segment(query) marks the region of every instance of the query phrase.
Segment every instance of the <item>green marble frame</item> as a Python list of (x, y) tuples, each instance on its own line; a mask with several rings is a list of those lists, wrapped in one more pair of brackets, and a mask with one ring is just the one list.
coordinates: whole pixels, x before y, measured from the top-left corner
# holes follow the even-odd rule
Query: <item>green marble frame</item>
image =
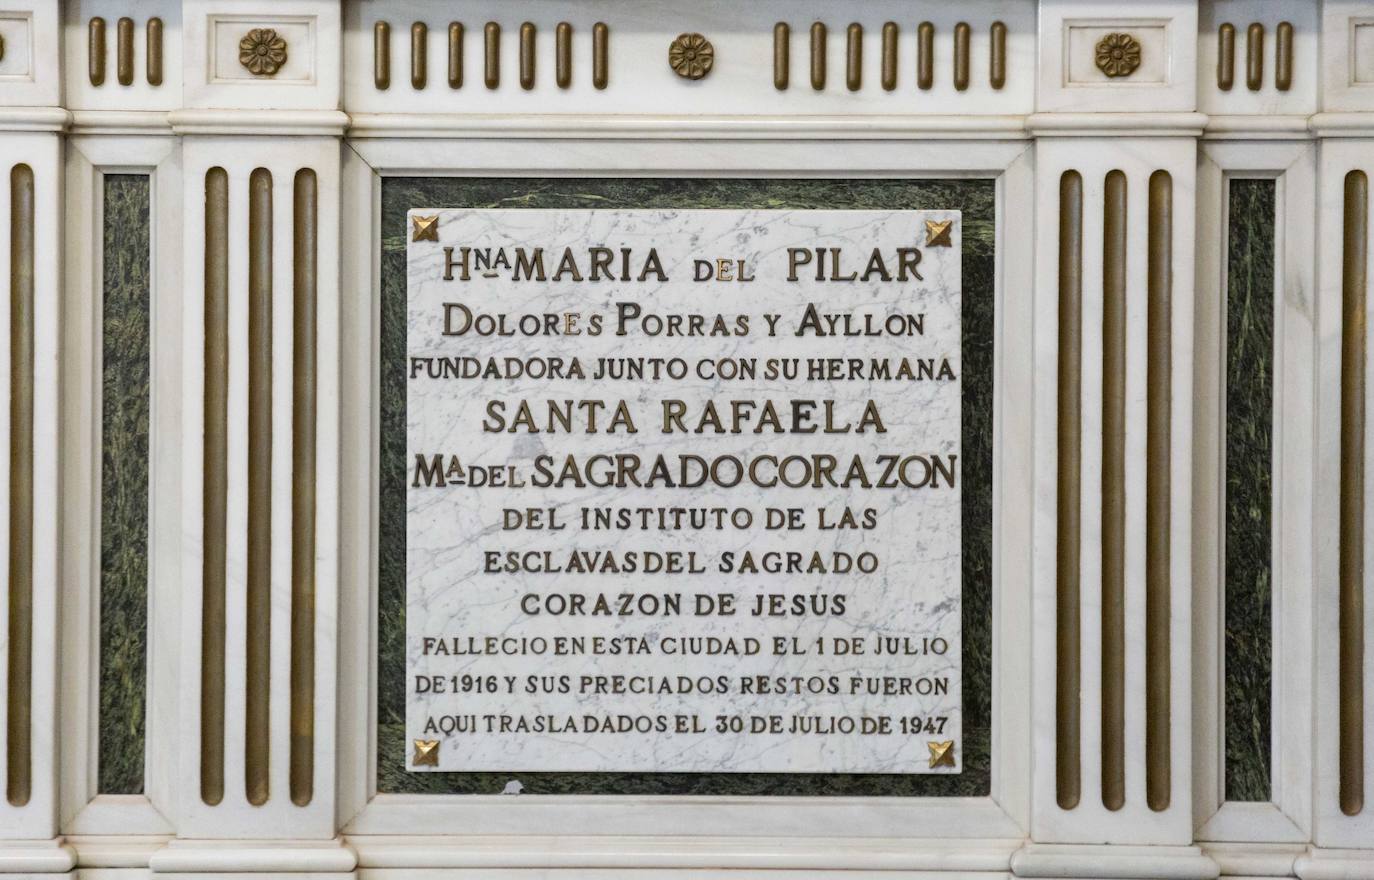
[[(992, 676), (993, 381), (996, 181), (992, 180), (665, 178), (471, 178), (387, 176), (381, 185), (380, 443), (378, 564), (376, 790), (381, 794), (493, 794), (517, 778), (526, 793), (541, 794), (967, 797), (991, 793)], [(596, 208), (958, 209), (963, 212), (963, 388), (964, 712), (963, 772), (956, 775), (697, 773), (412, 773), (404, 769), (407, 751), (404, 735), (405, 544), (404, 521), (404, 350), (406, 211), (457, 207)]]

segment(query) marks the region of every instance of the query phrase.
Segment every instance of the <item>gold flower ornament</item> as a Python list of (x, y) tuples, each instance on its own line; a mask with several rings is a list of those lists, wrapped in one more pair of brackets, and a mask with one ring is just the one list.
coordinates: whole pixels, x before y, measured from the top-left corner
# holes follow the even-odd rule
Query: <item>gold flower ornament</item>
[(700, 33), (685, 33), (678, 36), (670, 46), (668, 58), (670, 66), (679, 76), (692, 80), (698, 80), (704, 78), (712, 68), (714, 60), (714, 46)]
[(273, 28), (253, 28), (239, 42), (239, 62), (254, 76), (274, 76), (287, 61), (287, 42)]
[(1141, 44), (1128, 33), (1109, 33), (1099, 40), (1095, 48), (1095, 56), (1096, 66), (1107, 76), (1113, 78), (1130, 76), (1141, 64)]

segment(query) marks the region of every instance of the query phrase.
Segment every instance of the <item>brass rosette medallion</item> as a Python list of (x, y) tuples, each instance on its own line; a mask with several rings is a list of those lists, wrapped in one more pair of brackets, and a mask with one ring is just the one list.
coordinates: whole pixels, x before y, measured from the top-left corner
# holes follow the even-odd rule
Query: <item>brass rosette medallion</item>
[(1107, 76), (1111, 78), (1128, 77), (1140, 66), (1142, 47), (1136, 39), (1127, 33), (1110, 33), (1100, 39), (1095, 48), (1095, 65)]
[(691, 80), (701, 80), (711, 71), (714, 61), (714, 46), (700, 33), (683, 33), (674, 40), (669, 49), (668, 59), (671, 67), (679, 76)]
[(273, 28), (253, 28), (239, 41), (239, 61), (252, 75), (270, 77), (275, 75), (287, 61), (287, 42)]

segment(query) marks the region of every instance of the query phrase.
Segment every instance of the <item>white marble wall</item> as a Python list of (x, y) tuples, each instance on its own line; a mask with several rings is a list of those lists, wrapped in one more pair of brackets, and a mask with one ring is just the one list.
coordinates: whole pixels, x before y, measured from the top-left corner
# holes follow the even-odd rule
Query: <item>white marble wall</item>
[[(672, 868), (689, 877), (766, 870), (811, 877), (842, 871), (1100, 877), (1283, 876), (1361, 878), (1373, 875), (1374, 810), (1347, 816), (1335, 802), (1334, 498), (1339, 394), (1340, 189), (1346, 172), (1368, 168), (1374, 94), (1369, 0), (1142, 0), (1127, 4), (1047, 0), (919, 8), (900, 3), (594, 3), (313, 0), (0, 0), (0, 156), (35, 168), (40, 289), (70, 325), (39, 339), (39, 353), (59, 365), (60, 381), (41, 388), (38, 407), (53, 440), (37, 449), (51, 489), (36, 540), (34, 788), (27, 804), (0, 804), (0, 872), (234, 874), (442, 872), (446, 875), (654, 876)], [(994, 727), (991, 795), (954, 801), (841, 799), (397, 798), (375, 793), (374, 636), (378, 192), (383, 175), (517, 175), (983, 176), (999, 180)], [(320, 666), (316, 801), (195, 805), (194, 768), (177, 751), (198, 745), (192, 689), (198, 633), (177, 602), (198, 586), (177, 574), (197, 560), (180, 528), (159, 529), (152, 552), (163, 603), (153, 608), (152, 742), (171, 744), (150, 757), (149, 795), (109, 798), (93, 792), (95, 672), (89, 617), (94, 581), (81, 527), (95, 477), (70, 450), (99, 413), (90, 360), (62, 351), (95, 330), (81, 322), (99, 256), (83, 217), (98, 215), (97, 176), (106, 171), (155, 171), (159, 303), (194, 302), (201, 231), (197, 194), (206, 166), (284, 166), (299, 159), (319, 172), (322, 204), (342, 207), (321, 241), (338, 241), (339, 283), (320, 290), (337, 301), (338, 414), (321, 429), (322, 467), (338, 467), (337, 550), (324, 550), (339, 570), (323, 587), (316, 649), (340, 666)], [(1059, 171), (1169, 167), (1175, 182), (1175, 230), (1187, 243), (1196, 217), (1199, 259), (1176, 246), (1173, 275), (1183, 296), (1207, 268), (1224, 215), (1216, 191), (1227, 173), (1278, 176), (1286, 267), (1283, 403), (1282, 544), (1291, 578), (1275, 593), (1280, 763), (1274, 804), (1222, 804), (1214, 784), (1220, 754), (1206, 626), (1207, 578), (1174, 578), (1172, 801), (1166, 810), (1076, 813), (1053, 802), (1053, 594), (1044, 569), (1054, 520), (1043, 477), (1054, 433), (1039, 415), (1053, 394), (1054, 202)], [(241, 27), (277, 27), (292, 38), (284, 76), (246, 76), (233, 64)], [(1081, 53), (1101, 30), (1134, 34), (1148, 56), (1138, 76), (1104, 77)], [(714, 73), (689, 83), (667, 69), (667, 42), (683, 31), (701, 31), (718, 49)], [(186, 453), (202, 441), (180, 410), (191, 394), (165, 395), (157, 429)], [(597, 20), (610, 25), (610, 86), (589, 87), (589, 29)], [(552, 82), (553, 27), (573, 22), (574, 86), (564, 91)], [(934, 86), (915, 86), (915, 26), (926, 17), (936, 26)], [(165, 22), (164, 75), (159, 86), (144, 77), (146, 20)], [(466, 23), (464, 88), (446, 84), (447, 24)], [(483, 25), (501, 24), (502, 84), (482, 85)], [(97, 15), (109, 24), (105, 83), (89, 77), (88, 23)], [(116, 83), (116, 20), (135, 21), (133, 83)], [(1273, 75), (1279, 22), (1294, 25), (1293, 84), (1281, 91)], [(810, 87), (809, 27), (818, 19), (828, 26), (826, 86)], [(772, 86), (773, 26), (790, 23), (791, 87)], [(1217, 79), (1218, 26), (1236, 25), (1236, 80), (1228, 91)], [(538, 25), (535, 87), (518, 85), (519, 27)], [(897, 88), (881, 88), (881, 27), (898, 23)], [(427, 22), (428, 86), (411, 84), (410, 26)], [(1246, 32), (1252, 22), (1265, 28), (1260, 87), (1245, 84)], [(953, 85), (954, 27), (971, 25), (970, 85)], [(992, 24), (1008, 26), (1006, 84), (994, 88), (989, 71)], [(847, 88), (845, 29), (862, 25), (861, 87)], [(377, 88), (375, 23), (390, 22), (391, 86)], [(196, 353), (173, 309), (154, 346)], [(1179, 369), (1194, 368), (1187, 330), (1175, 337)], [(1210, 397), (1204, 382), (1193, 405), (1205, 424)], [(1374, 715), (1366, 707), (1365, 752), (1374, 751)], [(247, 225), (234, 218), (233, 247), (244, 248)], [(243, 688), (243, 668), (229, 668), (229, 690)], [(1374, 704), (1374, 671), (1366, 669), (1366, 706)], [(1199, 142), (1208, 156), (1192, 188)], [(1085, 642), (1084, 669), (1100, 660)], [(175, 481), (158, 498), (183, 497)]]

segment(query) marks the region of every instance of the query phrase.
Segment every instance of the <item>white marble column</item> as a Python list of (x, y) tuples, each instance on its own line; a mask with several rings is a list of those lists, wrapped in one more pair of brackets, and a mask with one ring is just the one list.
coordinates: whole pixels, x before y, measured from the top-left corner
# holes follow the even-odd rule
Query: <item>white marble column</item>
[(1196, 3), (1153, 3), (1147, 19), (1115, 4), (1050, 1), (1040, 4), (1038, 110), (1027, 123), (1036, 136), (1036, 499), (1034, 565), (1034, 756), (1031, 841), (1011, 862), (1018, 877), (1211, 877), (1218, 867), (1192, 844), (1191, 472), (1195, 186), (1197, 145), (1206, 118), (1196, 112)]
[(182, 595), (179, 642), (178, 778), (174, 841), (150, 857), (154, 873), (184, 876), (219, 873), (340, 875), (352, 872), (357, 859), (337, 835), (335, 785), (338, 513), (340, 140), (346, 119), (339, 109), (340, 3), (185, 0), (181, 7), (182, 105), (168, 119), (182, 140), (181, 515), (179, 546)]
[(59, 678), (58, 583), (62, 575), (58, 531), (60, 473), (57, 459), (60, 284), (62, 257), (62, 135), (68, 115), (60, 106), (60, 83), (57, 58), (59, 3), (0, 2), (0, 33), (6, 48), (0, 60), (0, 292), (0, 374), (4, 389), (0, 411), (0, 492), (6, 498), (0, 536), (6, 588), (0, 596), (0, 741), (3, 745), (3, 792), (0, 796), (0, 871), (37, 874), (70, 871), (76, 860), (58, 837), (58, 778), (63, 757), (56, 698)]
[(1369, 376), (1370, 340), (1367, 313), (1370, 296), (1368, 262), (1374, 241), (1371, 237), (1369, 182), (1374, 170), (1374, 31), (1369, 24), (1369, 4), (1332, 0), (1323, 5), (1322, 36), (1325, 61), (1321, 111), (1310, 120), (1321, 153), (1317, 174), (1317, 300), (1315, 526), (1317, 557), (1314, 598), (1316, 608), (1314, 784), (1312, 852), (1297, 862), (1296, 871), (1301, 878), (1374, 877), (1374, 598), (1370, 535), (1374, 533), (1374, 485), (1369, 462), (1374, 447)]

